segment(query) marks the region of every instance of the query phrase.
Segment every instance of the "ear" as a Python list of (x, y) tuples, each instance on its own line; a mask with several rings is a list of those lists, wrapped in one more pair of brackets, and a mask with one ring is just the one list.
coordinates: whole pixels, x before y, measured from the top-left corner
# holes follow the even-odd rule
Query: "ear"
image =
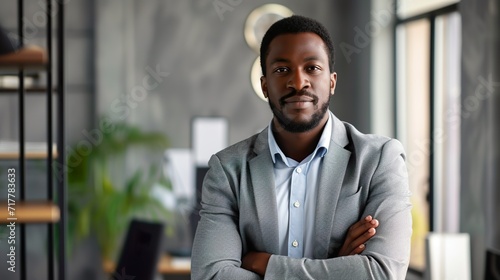
[(265, 77), (266, 76), (261, 76), (260, 80), (261, 82), (261, 87), (263, 94), (265, 98), (268, 98), (268, 96), (267, 81)]
[(330, 89), (331, 95), (334, 95), (336, 86), (337, 78), (337, 74), (338, 73), (334, 72), (330, 74)]

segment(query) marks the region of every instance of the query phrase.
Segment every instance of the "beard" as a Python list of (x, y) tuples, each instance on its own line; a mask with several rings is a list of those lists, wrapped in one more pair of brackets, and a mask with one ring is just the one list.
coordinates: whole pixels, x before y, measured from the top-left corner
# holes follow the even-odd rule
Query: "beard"
[[(308, 131), (318, 126), (321, 120), (324, 116), (329, 108), (330, 99), (332, 95), (328, 94), (328, 100), (324, 103), (318, 105), (319, 101), (318, 97), (304, 90), (298, 91), (293, 89), (293, 91), (279, 99), (279, 108), (269, 100), (269, 105), (275, 117), (280, 125), (287, 131), (293, 133), (299, 133)], [(302, 121), (297, 121), (287, 117), (283, 112), (283, 108), (285, 105), (285, 100), (297, 94), (307, 96), (313, 98), (313, 104), (315, 111), (312, 116), (310, 120)]]

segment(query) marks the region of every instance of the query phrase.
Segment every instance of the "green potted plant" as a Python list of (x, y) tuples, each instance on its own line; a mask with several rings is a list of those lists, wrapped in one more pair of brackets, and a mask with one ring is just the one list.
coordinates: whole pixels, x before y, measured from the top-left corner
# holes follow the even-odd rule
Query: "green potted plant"
[[(114, 260), (124, 234), (132, 217), (137, 217), (153, 221), (166, 221), (172, 213), (166, 209), (159, 199), (151, 194), (154, 188), (164, 188), (171, 189), (171, 183), (162, 172), (161, 161), (163, 152), (168, 146), (167, 138), (163, 134), (155, 132), (144, 132), (139, 128), (123, 122), (112, 124), (113, 129), (102, 134), (100, 143), (95, 143), (92, 148), (84, 151), (79, 150), (77, 145), (68, 153), (68, 159), (78, 156), (80, 160), (78, 164), (68, 171), (68, 226), (70, 246), (83, 238), (94, 235), (97, 240), (103, 260)], [(138, 165), (136, 162), (141, 158), (138, 154), (148, 159), (148, 163)], [(127, 166), (127, 162), (135, 162), (135, 166)], [(133, 160), (126, 161), (132, 156)]]

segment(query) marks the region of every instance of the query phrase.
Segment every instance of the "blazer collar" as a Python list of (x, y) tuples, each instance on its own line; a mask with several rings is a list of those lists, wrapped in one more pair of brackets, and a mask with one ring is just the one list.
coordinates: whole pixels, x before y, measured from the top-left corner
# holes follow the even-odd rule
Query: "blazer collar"
[(249, 160), (250, 173), (256, 208), (258, 226), (256, 226), (256, 230), (260, 230), (265, 251), (272, 254), (279, 254), (279, 239), (278, 216), (275, 187), (273, 163), (270, 153), (267, 140), (267, 129), (264, 129), (257, 137), (254, 146), (254, 151), (257, 155)]
[(349, 140), (346, 129), (344, 123), (337, 118), (334, 114), (330, 112), (333, 121), (332, 130), (332, 142), (339, 146), (339, 147), (343, 148), (349, 144)]
[(349, 144), (349, 138), (344, 123), (332, 114), (334, 120), (333, 125), (332, 138), (328, 152), (324, 157), (320, 170), (318, 183), (317, 200), (315, 216), (315, 235), (316, 235), (313, 253), (315, 259), (325, 259), (332, 255), (332, 247), (330, 244), (330, 239), (333, 230), (333, 220), (335, 216), (337, 204), (351, 153), (351, 152), (344, 148)]
[[(343, 148), (349, 144), (349, 140), (347, 134), (346, 128), (342, 121), (340, 121), (330, 110), (329, 112), (331, 115), (333, 123), (332, 128), (331, 140), (336, 145)], [(264, 128), (257, 136), (254, 147), (254, 151), (256, 155), (258, 155), (263, 152), (269, 153), (268, 138), (268, 127)]]
[(256, 141), (255, 139), (254, 150), (255, 154), (258, 155), (262, 153), (263, 152), (267, 152), (269, 153), (268, 139), (268, 127), (267, 127), (261, 131), (257, 136)]

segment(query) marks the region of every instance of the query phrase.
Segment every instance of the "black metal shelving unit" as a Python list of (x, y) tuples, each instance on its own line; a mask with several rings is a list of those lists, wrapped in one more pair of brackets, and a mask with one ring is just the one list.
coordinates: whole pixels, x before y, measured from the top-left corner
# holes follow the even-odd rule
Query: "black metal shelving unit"
[[(0, 56), (0, 69), (6, 69), (18, 72), (19, 85), (17, 89), (1, 89), (0, 94), (17, 93), (19, 98), (18, 116), (19, 120), (19, 152), (0, 154), (0, 159), (19, 159), (19, 168), (16, 174), (19, 194), (16, 203), (17, 223), (19, 223), (19, 267), (20, 279), (27, 279), (28, 264), (27, 259), (26, 232), (26, 223), (47, 223), (48, 231), (47, 249), (48, 279), (66, 279), (66, 216), (67, 212), (66, 191), (65, 161), (64, 146), (65, 140), (64, 105), (65, 101), (64, 50), (64, 0), (46, 0), (47, 26), (46, 38), (47, 50), (36, 48), (32, 53), (29, 46), (24, 46), (24, 0), (18, 0), (17, 22), (18, 26), (19, 51), (11, 54)], [(32, 93), (44, 91), (47, 97), (46, 117), (47, 121), (47, 154), (39, 153), (33, 154), (26, 150), (25, 123), (25, 102), (26, 94)], [(47, 201), (26, 201), (26, 161), (33, 159), (46, 159), (47, 167)], [(30, 89), (25, 87), (24, 80), (27, 70), (46, 72), (47, 86), (43, 88)], [(54, 131), (53, 122), (53, 94), (56, 98), (56, 119), (57, 147), (55, 152), (53, 145), (53, 135)], [(57, 31), (53, 35), (53, 18), (54, 13)], [(55, 35), (57, 46), (54, 50), (52, 41)], [(56, 81), (55, 89), (53, 88), (54, 76)], [(53, 13), (55, 6), (58, 9)], [(48, 214), (43, 216), (42, 212)]]

